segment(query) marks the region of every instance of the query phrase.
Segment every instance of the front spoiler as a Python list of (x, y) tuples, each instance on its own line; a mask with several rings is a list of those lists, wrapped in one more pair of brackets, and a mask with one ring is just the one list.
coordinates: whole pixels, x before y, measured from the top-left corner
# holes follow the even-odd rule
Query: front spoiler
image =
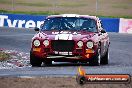
[(71, 59), (69, 58), (74, 59), (79, 59), (83, 57), (79, 56), (65, 56), (61, 55), (63, 56), (59, 55), (57, 56), (48, 56), (45, 58), (67, 58)]
[(79, 62), (77, 61), (82, 62), (87, 62), (91, 60), (92, 59), (94, 58), (85, 58), (81, 56), (65, 56), (61, 55), (57, 55), (55, 56), (48, 56), (45, 58), (43, 59), (45, 60), (49, 60), (57, 62)]
[(52, 54), (54, 55), (50, 54), (52, 55), (46, 55), (43, 53), (40, 54), (40, 53), (30, 51), (30, 54), (34, 54), (35, 57), (38, 57), (42, 59), (40, 60), (46, 61), (51, 60), (49, 61), (62, 62), (71, 62), (82, 61), (86, 61), (87, 62), (93, 59), (94, 58), (94, 54), (91, 58), (86, 58), (86, 57), (79, 55), (74, 56), (76, 55), (62, 55), (54, 54), (56, 55)]

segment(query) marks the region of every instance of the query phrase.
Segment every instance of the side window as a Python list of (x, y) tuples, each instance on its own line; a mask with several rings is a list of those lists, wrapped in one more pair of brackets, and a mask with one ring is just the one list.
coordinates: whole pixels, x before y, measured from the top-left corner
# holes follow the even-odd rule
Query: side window
[(100, 29), (98, 29), (102, 32), (100, 33), (106, 33), (105, 28), (104, 30), (103, 25), (100, 19)]
[(98, 25), (97, 23), (98, 27), (98, 30), (102, 30), (103, 28), (103, 26), (101, 20), (98, 20)]
[(100, 20), (101, 27), (104, 28), (102, 21)]

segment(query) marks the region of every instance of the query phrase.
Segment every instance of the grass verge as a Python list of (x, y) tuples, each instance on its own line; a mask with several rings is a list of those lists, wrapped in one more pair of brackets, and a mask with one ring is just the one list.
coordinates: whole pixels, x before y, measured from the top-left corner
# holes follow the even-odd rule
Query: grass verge
[(0, 51), (0, 61), (4, 61), (9, 59), (10, 57), (10, 55), (4, 52)]
[(0, 10), (0, 13), (3, 13), (1, 14), (6, 13), (19, 14), (25, 14), (38, 15), (47, 15), (56, 14), (60, 14), (58, 13), (54, 13), (49, 11), (41, 12), (43, 11), (32, 12), (28, 11), (30, 12), (18, 11), (10, 11), (4, 10)]
[[(35, 12), (27, 11), (12, 11), (4, 10), (0, 10), (1, 15), (2, 14), (6, 13), (17, 14), (23, 14), (36, 15), (51, 15), (55, 14), (54, 15), (62, 14), (64, 13), (60, 13), (49, 11), (43, 11), (45, 12), (39, 11), (33, 11)], [(116, 15), (112, 16), (98, 15), (95, 16), (102, 17), (115, 18), (132, 18), (132, 16), (114, 16)], [(91, 15), (96, 15), (94, 14), (88, 14)]]

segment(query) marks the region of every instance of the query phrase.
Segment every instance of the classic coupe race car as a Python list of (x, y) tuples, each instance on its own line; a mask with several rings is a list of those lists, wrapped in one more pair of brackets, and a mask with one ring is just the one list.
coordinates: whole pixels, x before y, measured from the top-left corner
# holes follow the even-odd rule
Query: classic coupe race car
[(51, 65), (52, 63), (52, 61), (57, 62), (69, 62), (78, 63), (76, 62), (86, 63), (90, 65), (97, 65), (104, 64), (108, 64), (109, 56), (109, 44), (110, 44), (108, 35), (102, 26), (101, 21), (98, 17), (94, 16), (85, 15), (69, 14), (64, 14), (60, 15), (53, 15), (49, 16), (45, 19), (43, 24), (41, 25), (40, 29), (38, 28), (33, 29), (36, 31), (38, 31), (32, 39), (31, 49), (30, 54), (30, 62), (32, 66), (41, 66), (41, 65), (43, 61), (45, 65)]

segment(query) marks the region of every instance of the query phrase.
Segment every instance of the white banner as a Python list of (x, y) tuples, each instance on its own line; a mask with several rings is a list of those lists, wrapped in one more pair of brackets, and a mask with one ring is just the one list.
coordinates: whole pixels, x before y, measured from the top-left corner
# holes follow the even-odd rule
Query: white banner
[(132, 33), (132, 19), (130, 19), (120, 18), (119, 33)]

